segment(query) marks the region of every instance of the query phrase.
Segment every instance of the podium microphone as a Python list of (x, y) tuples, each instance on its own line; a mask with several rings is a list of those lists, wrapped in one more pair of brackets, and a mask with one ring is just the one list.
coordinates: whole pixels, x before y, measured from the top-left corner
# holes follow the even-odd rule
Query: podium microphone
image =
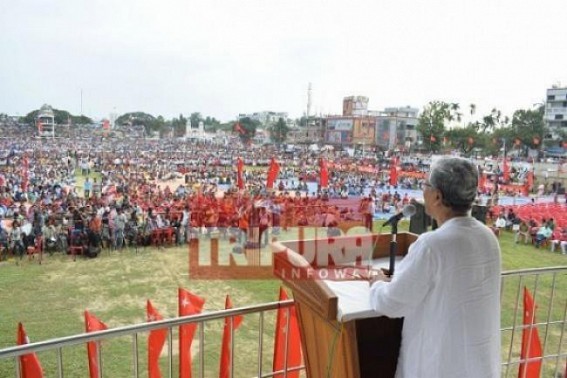
[(395, 267), (395, 260), (397, 253), (397, 238), (398, 222), (404, 217), (409, 217), (413, 216), (416, 212), (416, 208), (414, 204), (409, 204), (404, 206), (403, 210), (386, 221), (382, 227), (389, 225), (392, 227), (392, 231), (391, 238), (389, 256), (389, 269), (388, 274), (391, 278), (393, 276)]
[(401, 212), (389, 218), (382, 226), (383, 227), (390, 225), (392, 225), (398, 222), (404, 217), (409, 217), (413, 216), (416, 212), (416, 208), (414, 204), (408, 204), (403, 207), (403, 208)]

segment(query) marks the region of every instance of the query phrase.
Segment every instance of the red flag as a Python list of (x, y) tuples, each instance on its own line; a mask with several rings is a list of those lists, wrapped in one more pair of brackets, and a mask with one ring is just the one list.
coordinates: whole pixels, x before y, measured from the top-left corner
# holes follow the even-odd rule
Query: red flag
[[(524, 307), (523, 324), (525, 327), (522, 332), (522, 343), (521, 347), (520, 358), (524, 359), (542, 357), (542, 348), (537, 327), (533, 325), (536, 323), (535, 314), (537, 307), (528, 289), (524, 286)], [(518, 378), (539, 378), (540, 375), (542, 360), (527, 362), (520, 363)]]
[(240, 123), (238, 122), (237, 122), (234, 127), (234, 130), (237, 132), (241, 134), (245, 134), (246, 132), (242, 127)]
[[(230, 376), (232, 360), (232, 352), (231, 347), (232, 343), (231, 322), (233, 330), (236, 330), (240, 325), (243, 319), (243, 316), (235, 316), (231, 318), (225, 318), (223, 333), (221, 354), (220, 359), (220, 367), (219, 378), (229, 378)], [(225, 302), (225, 309), (232, 309), (232, 303), (229, 296), (227, 294)]]
[(532, 172), (531, 170), (527, 172), (527, 177), (525, 182), (524, 191), (524, 195), (527, 196), (529, 195), (529, 192), (533, 186), (534, 176), (533, 170)]
[(433, 135), (430, 136), (430, 141), (432, 142), (436, 142), (436, 137)]
[(328, 166), (326, 160), (322, 157), (320, 160), (320, 187), (323, 188), (328, 187)]
[[(43, 372), (38, 358), (35, 353), (30, 353), (19, 357), (20, 367), (20, 378), (43, 378)], [(23, 323), (18, 323), (17, 338), (17, 345), (24, 345), (29, 343), (29, 340), (22, 324)]]
[(268, 189), (272, 189), (275, 181), (279, 173), (280, 167), (274, 157), (272, 157), (269, 168), (268, 173), (266, 188)]
[(244, 184), (243, 171), (244, 165), (243, 160), (239, 157), (238, 156), (237, 163), (237, 185), (238, 189), (244, 189)]
[[(89, 368), (90, 378), (99, 378), (98, 355), (98, 349), (100, 342), (98, 341), (87, 342), (88, 359), (89, 363)], [(91, 332), (108, 329), (106, 325), (94, 316), (87, 311), (84, 312), (85, 319), (86, 333)]]
[(478, 189), (482, 191), (484, 191), (484, 188), (486, 184), (486, 175), (483, 173), (481, 173), (478, 182)]
[[(161, 378), (161, 373), (159, 365), (159, 358), (167, 337), (167, 330), (165, 329), (151, 330), (148, 337), (148, 372), (149, 378)], [(147, 300), (147, 322), (158, 321), (164, 319), (161, 315), (153, 306), (150, 300)]]
[[(279, 308), (277, 314), (274, 348), (273, 367), (273, 371), (284, 370), (286, 366), (285, 357), (287, 351), (287, 368), (292, 368), (301, 366), (301, 342), (295, 307), (289, 308)], [(289, 299), (285, 290), (280, 287), (279, 300), (282, 301)], [(287, 377), (292, 378), (296, 378), (300, 376), (299, 371), (288, 372)], [(275, 374), (274, 378), (283, 378), (285, 374)], [(286, 318), (289, 312), (289, 322)]]
[(390, 165), (390, 175), (389, 184), (392, 186), (396, 186), (397, 184), (398, 179), (397, 164), (397, 160), (394, 156), (391, 160)]
[[(180, 364), (180, 378), (190, 378), (192, 369), (191, 366), (191, 345), (197, 325), (195, 324), (188, 324), (186, 325), (180, 326), (179, 344)], [(185, 316), (194, 315), (200, 313), (206, 300), (184, 289), (180, 288), (178, 290), (178, 310), (179, 316)]]
[(43, 125), (40, 119), (38, 117), (37, 123), (37, 127), (38, 133), (42, 133), (43, 129)]
[(504, 157), (503, 162), (503, 179), (506, 184), (510, 179), (510, 168), (506, 157)]
[(541, 140), (537, 137), (534, 137), (533, 140), (533, 144), (535, 145), (539, 145), (540, 141)]
[(29, 160), (26, 152), (23, 157), (23, 161), (22, 164), (23, 168), (22, 183), (22, 189), (25, 193), (27, 191), (29, 180)]

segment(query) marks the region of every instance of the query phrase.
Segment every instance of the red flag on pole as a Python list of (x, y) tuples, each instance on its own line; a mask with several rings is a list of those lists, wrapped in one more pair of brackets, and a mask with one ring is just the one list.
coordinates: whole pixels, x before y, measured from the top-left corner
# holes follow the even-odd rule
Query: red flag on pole
[[(165, 329), (151, 330), (148, 337), (148, 372), (149, 378), (161, 378), (161, 373), (159, 365), (159, 358), (167, 337), (167, 330)], [(147, 322), (158, 321), (164, 319), (161, 315), (153, 306), (150, 300), (147, 300), (147, 304), (146, 308), (147, 312)]]
[(272, 157), (269, 168), (266, 186), (267, 189), (272, 189), (275, 181), (279, 173), (280, 167), (274, 157)]
[[(522, 342), (520, 356), (521, 360), (533, 358), (542, 357), (542, 348), (537, 327), (533, 325), (536, 323), (535, 314), (537, 307), (528, 289), (524, 286), (524, 305), (523, 324), (525, 328), (522, 331)], [(527, 362), (520, 363), (518, 378), (539, 378), (540, 376), (542, 360)]]
[(393, 186), (397, 185), (398, 178), (397, 165), (397, 159), (394, 157), (392, 157), (390, 164), (390, 176), (389, 183), (392, 187)]
[[(292, 368), (301, 366), (301, 342), (295, 307), (278, 308), (276, 324), (274, 348), (273, 367), (274, 372), (282, 370), (286, 368)], [(281, 301), (289, 299), (285, 290), (280, 287), (279, 300)], [(290, 378), (295, 378), (300, 377), (299, 370), (291, 372), (288, 372), (286, 376)], [(275, 374), (274, 378), (283, 378), (285, 374)], [(286, 361), (286, 352), (287, 354), (287, 364)]]
[[(243, 319), (243, 316), (234, 316), (230, 318), (225, 318), (223, 333), (221, 354), (220, 359), (220, 363), (219, 378), (228, 378), (231, 376), (232, 354), (232, 334), (231, 329), (236, 330), (240, 325)], [(231, 309), (233, 306), (230, 298), (227, 294), (225, 302), (225, 309)]]
[[(195, 324), (188, 324), (186, 325), (180, 326), (179, 344), (180, 364), (180, 378), (190, 378), (192, 370), (191, 367), (191, 345), (197, 325)], [(187, 316), (197, 314), (201, 312), (205, 302), (205, 300), (198, 296), (184, 289), (180, 288), (178, 290), (178, 310), (179, 316)]]
[(240, 123), (238, 121), (235, 125), (234, 130), (239, 133), (241, 134), (245, 134), (246, 132), (242, 127)]
[[(43, 378), (43, 372), (38, 358), (35, 353), (30, 353), (19, 357), (20, 369), (20, 378)], [(18, 323), (17, 338), (17, 345), (24, 345), (29, 343), (29, 340), (22, 324), (23, 323)]]
[(27, 154), (28, 153), (24, 153), (22, 165), (23, 170), (22, 181), (22, 189), (25, 193), (27, 191), (29, 180), (29, 160)]
[[(98, 378), (99, 376), (98, 355), (99, 341), (93, 341), (87, 343), (87, 347), (89, 366), (89, 370), (90, 378)], [(85, 319), (86, 333), (91, 332), (108, 329), (106, 325), (94, 316), (87, 311), (84, 312)]]
[(328, 166), (326, 161), (323, 157), (320, 160), (320, 188), (324, 188), (328, 187)]
[(503, 178), (505, 183), (507, 183), (510, 179), (510, 168), (506, 157), (504, 157), (503, 162)]
[(237, 186), (239, 190), (244, 189), (244, 184), (243, 171), (244, 165), (243, 160), (239, 157), (238, 156), (237, 163)]

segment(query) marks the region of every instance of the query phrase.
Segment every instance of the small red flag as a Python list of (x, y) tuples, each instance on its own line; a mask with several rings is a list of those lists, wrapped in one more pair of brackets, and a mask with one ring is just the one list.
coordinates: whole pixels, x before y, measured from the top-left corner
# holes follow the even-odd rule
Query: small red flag
[[(542, 348), (537, 327), (533, 325), (536, 323), (535, 314), (537, 307), (528, 289), (524, 286), (524, 305), (523, 324), (525, 327), (522, 331), (522, 342), (520, 356), (521, 360), (533, 358), (542, 357)], [(540, 376), (542, 360), (536, 360), (538, 361), (522, 362), (519, 368), (518, 378), (539, 378)]]
[(537, 137), (534, 137), (533, 140), (534, 145), (539, 145), (540, 141), (541, 140)]
[(272, 189), (275, 181), (279, 173), (280, 169), (280, 167), (274, 157), (272, 157), (269, 168), (266, 186), (267, 189)]
[(320, 188), (324, 188), (328, 187), (328, 166), (326, 161), (323, 157), (320, 160)]
[[(197, 325), (195, 324), (188, 324), (186, 325), (180, 326), (179, 344), (180, 364), (180, 378), (190, 378), (192, 373), (191, 362), (191, 345)], [(187, 316), (197, 314), (201, 312), (205, 302), (205, 300), (198, 296), (184, 289), (180, 288), (178, 290), (178, 310), (179, 316)]]
[(242, 127), (240, 123), (238, 121), (235, 125), (234, 130), (239, 133), (241, 134), (245, 134), (246, 132)]
[(390, 165), (390, 175), (389, 184), (392, 186), (396, 186), (398, 181), (397, 161), (397, 160), (394, 156), (391, 160)]
[[(43, 372), (38, 358), (35, 353), (30, 353), (19, 357), (20, 369), (20, 378), (43, 378)], [(18, 323), (17, 338), (17, 345), (24, 345), (30, 343), (26, 333), (22, 323)]]
[[(219, 378), (229, 378), (230, 376), (232, 360), (232, 349), (231, 351), (232, 340), (231, 335), (232, 337), (231, 327), (234, 331), (239, 327), (242, 322), (243, 318), (242, 316), (234, 316), (231, 318), (225, 318), (223, 333), (221, 354), (220, 359), (220, 365)], [(225, 309), (231, 309), (233, 306), (230, 298), (227, 294), (225, 302)]]
[(510, 179), (510, 168), (506, 157), (503, 160), (503, 179), (506, 184)]
[[(167, 330), (165, 329), (151, 330), (148, 337), (148, 372), (149, 378), (161, 378), (161, 373), (159, 365), (159, 358), (167, 337)], [(161, 315), (153, 306), (150, 300), (147, 300), (147, 304), (146, 308), (147, 312), (147, 322), (158, 321), (164, 319)]]
[(436, 137), (433, 135), (430, 136), (430, 141), (432, 142), (436, 142)]
[(244, 182), (243, 171), (244, 165), (243, 160), (239, 157), (238, 156), (237, 163), (237, 186), (239, 190), (244, 189)]
[[(89, 368), (90, 378), (99, 378), (98, 353), (99, 341), (93, 341), (87, 343), (87, 350), (88, 354)], [(86, 333), (91, 332), (108, 329), (108, 327), (98, 319), (87, 311), (84, 312), (85, 319)]]
[[(301, 366), (301, 341), (295, 308), (296, 307), (278, 308), (276, 323), (273, 364), (273, 371), (285, 370), (286, 365), (285, 355), (287, 351), (287, 368), (293, 368)], [(285, 290), (280, 287), (279, 300), (282, 301), (289, 299)], [(291, 372), (288, 372), (286, 376), (290, 378), (295, 378), (300, 377), (299, 370)], [(275, 374), (274, 378), (283, 378), (285, 374)], [(289, 313), (289, 323), (287, 316)]]

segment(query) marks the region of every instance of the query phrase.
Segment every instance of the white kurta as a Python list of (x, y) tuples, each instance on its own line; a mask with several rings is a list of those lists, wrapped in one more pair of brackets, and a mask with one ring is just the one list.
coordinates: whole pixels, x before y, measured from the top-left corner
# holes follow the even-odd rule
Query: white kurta
[(457, 217), (446, 222), (437, 230), (422, 234), (410, 247), (407, 255), (400, 264), (391, 282), (375, 282), (370, 291), (372, 308), (379, 313), (392, 318), (404, 317), (401, 347), (396, 376), (406, 378), (483, 378), (500, 377), (500, 274), (501, 270), (500, 251), (498, 241), (492, 231), (472, 217)]

